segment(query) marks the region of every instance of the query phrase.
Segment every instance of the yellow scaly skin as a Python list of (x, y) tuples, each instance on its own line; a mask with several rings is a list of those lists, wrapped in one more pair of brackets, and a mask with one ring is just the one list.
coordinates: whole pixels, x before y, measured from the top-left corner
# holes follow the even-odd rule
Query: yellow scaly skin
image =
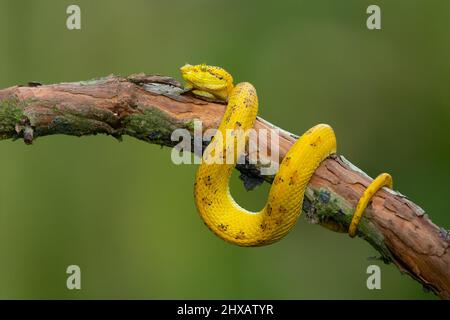
[[(234, 146), (234, 164), (224, 164), (208, 163), (208, 159), (213, 156), (218, 143), (223, 143), (224, 155), (227, 148), (226, 142), (217, 141), (217, 134), (205, 150), (201, 163), (197, 172), (194, 189), (195, 202), (199, 212), (206, 225), (219, 237), (231, 243), (241, 246), (262, 246), (278, 241), (288, 233), (295, 224), (301, 212), (305, 189), (311, 177), (321, 162), (336, 151), (336, 139), (332, 128), (325, 124), (319, 124), (305, 132), (290, 149), (282, 161), (269, 193), (268, 201), (260, 212), (251, 212), (239, 206), (230, 195), (229, 180), (236, 163), (236, 159), (245, 152), (244, 147)], [(255, 88), (249, 83), (243, 82), (234, 86), (232, 76), (222, 68), (203, 64), (201, 65), (185, 65), (179, 69), (187, 83), (187, 88), (192, 89), (195, 94), (210, 98), (220, 99), (228, 102), (227, 108), (218, 129), (225, 138), (226, 130), (252, 129), (258, 112), (258, 101)], [(382, 174), (370, 184), (358, 203), (349, 232), (350, 236), (354, 236), (363, 212), (375, 192), (384, 186), (392, 187), (392, 178), (387, 174)]]
[(391, 176), (387, 173), (382, 173), (373, 180), (369, 186), (368, 186), (359, 200), (357, 205), (351, 222), (349, 228), (348, 233), (350, 237), (354, 237), (356, 234), (358, 225), (361, 219), (365, 209), (370, 201), (374, 195), (379, 189), (383, 187), (387, 187), (391, 189), (393, 188), (393, 180)]

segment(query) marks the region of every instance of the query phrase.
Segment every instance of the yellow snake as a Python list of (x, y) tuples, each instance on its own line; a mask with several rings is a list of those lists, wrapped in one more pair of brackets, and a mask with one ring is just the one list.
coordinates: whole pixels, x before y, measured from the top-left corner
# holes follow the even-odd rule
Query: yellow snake
[[(180, 68), (182, 76), (186, 81), (186, 88), (192, 90), (196, 95), (228, 101), (227, 107), (216, 134), (204, 152), (201, 163), (197, 171), (194, 189), (195, 202), (198, 210), (206, 225), (219, 237), (231, 243), (241, 246), (260, 246), (269, 244), (279, 240), (287, 234), (295, 224), (301, 212), (305, 190), (310, 179), (321, 162), (336, 151), (336, 138), (333, 130), (329, 125), (319, 124), (305, 132), (288, 151), (281, 163), (270, 190), (267, 202), (260, 212), (251, 212), (238, 205), (231, 196), (229, 188), (229, 180), (238, 158), (245, 152), (245, 148), (234, 145), (234, 161), (230, 164), (207, 161), (214, 156), (219, 142), (224, 155), (228, 148), (227, 141), (219, 141), (218, 134), (221, 133), (220, 137), (226, 137), (227, 131), (240, 129), (244, 131), (253, 128), (258, 111), (258, 100), (255, 88), (250, 83), (242, 82), (234, 86), (232, 76), (222, 68), (208, 65), (187, 65)], [(385, 186), (392, 188), (392, 179), (389, 174), (383, 173), (373, 180), (359, 200), (349, 228), (349, 235), (352, 237), (356, 235), (358, 224), (367, 205), (376, 191)]]

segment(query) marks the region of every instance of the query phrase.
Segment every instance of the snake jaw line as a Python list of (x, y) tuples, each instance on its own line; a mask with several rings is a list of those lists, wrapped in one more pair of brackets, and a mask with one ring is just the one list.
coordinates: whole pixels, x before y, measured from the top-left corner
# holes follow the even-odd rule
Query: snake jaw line
[(187, 83), (187, 87), (195, 89), (195, 94), (209, 98), (212, 96), (223, 101), (227, 101), (234, 88), (232, 76), (222, 68), (204, 64), (196, 65), (186, 64), (180, 68), (181, 75)]

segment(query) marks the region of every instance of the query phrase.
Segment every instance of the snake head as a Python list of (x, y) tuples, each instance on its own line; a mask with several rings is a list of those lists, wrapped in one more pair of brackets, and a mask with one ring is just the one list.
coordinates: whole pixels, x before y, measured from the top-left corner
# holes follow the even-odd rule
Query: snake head
[(233, 78), (227, 71), (222, 68), (214, 66), (210, 66), (205, 64), (195, 65), (187, 64), (180, 68), (182, 76), (187, 83), (187, 87), (195, 89), (195, 91), (212, 95), (221, 100), (227, 101), (230, 94), (233, 88)]

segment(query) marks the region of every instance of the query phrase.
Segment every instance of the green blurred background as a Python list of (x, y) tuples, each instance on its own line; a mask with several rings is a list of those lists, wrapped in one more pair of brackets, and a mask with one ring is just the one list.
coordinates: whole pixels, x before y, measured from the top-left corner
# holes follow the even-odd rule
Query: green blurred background
[[(449, 85), (450, 78), (449, 1), (334, 1), (105, 1), (24, 1), (0, 0), (0, 88), (33, 81), (52, 83), (84, 80), (109, 74), (158, 73), (179, 77), (178, 68), (186, 62), (221, 65), (230, 71), (237, 81), (251, 81), (260, 95), (260, 115), (283, 128), (299, 134), (319, 122), (330, 123), (338, 134), (339, 152), (373, 176), (384, 170), (393, 174), (396, 188), (422, 206), (438, 225), (449, 227), (450, 221), (446, 203), (449, 195), (450, 126)], [(263, 248), (239, 248), (223, 242), (205, 228), (194, 207), (192, 189), (196, 165), (174, 166), (170, 159), (170, 150), (125, 137), (123, 143), (106, 136), (86, 137), (53, 136), (38, 139), (32, 147), (21, 142), (1, 141), (0, 220), (0, 298), (236, 298), (301, 299), (305, 298), (436, 299), (415, 282), (393, 267), (368, 259), (378, 254), (366, 242), (310, 225), (302, 217), (294, 230), (281, 242)], [(231, 191), (241, 204), (251, 209), (263, 207), (269, 186), (246, 193), (235, 174)], [(375, 3), (382, 9), (382, 31), (369, 31), (366, 27), (366, 6)], [(71, 264), (80, 265), (82, 272), (82, 290), (69, 291), (66, 287), (66, 267)], [(66, 30), (66, 9), (69, 4), (79, 4), (82, 15), (82, 30)], [(366, 289), (366, 267), (376, 263), (382, 268), (382, 290)]]

